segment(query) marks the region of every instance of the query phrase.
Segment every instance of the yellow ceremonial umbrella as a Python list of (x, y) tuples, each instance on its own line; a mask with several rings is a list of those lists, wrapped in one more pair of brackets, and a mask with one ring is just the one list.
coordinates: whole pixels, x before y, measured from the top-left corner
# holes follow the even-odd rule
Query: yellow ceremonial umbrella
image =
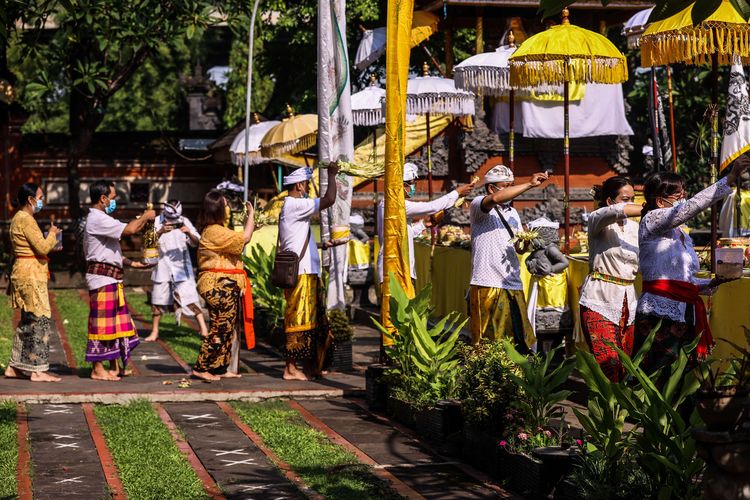
[[(733, 57), (740, 57), (746, 59), (750, 57), (750, 26), (728, 0), (723, 0), (713, 12), (703, 21), (694, 26), (692, 18), (692, 11), (696, 3), (691, 4), (673, 16), (651, 24), (641, 36), (641, 66), (651, 66), (681, 63), (699, 65), (711, 62), (713, 86), (712, 91), (711, 122), (711, 153), (712, 157), (711, 182), (715, 182), (718, 173), (719, 155), (718, 110), (718, 64), (731, 64)], [(717, 213), (716, 206), (711, 206), (711, 265), (713, 269), (717, 234)]]
[(562, 10), (562, 24), (550, 28), (527, 39), (509, 59), (510, 67), (510, 85), (516, 87), (535, 87), (543, 85), (563, 85), (564, 121), (564, 140), (563, 144), (564, 164), (565, 250), (570, 251), (570, 207), (569, 203), (570, 189), (569, 105), (569, 83), (591, 83), (618, 84), (627, 80), (628, 73), (625, 56), (605, 37), (597, 33), (570, 24), (568, 18), (568, 8)]
[(412, 47), (416, 47), (426, 40), (431, 36), (438, 31), (439, 18), (430, 12), (418, 10), (413, 12), (411, 35), (410, 43)]
[(270, 129), (261, 140), (260, 147), (262, 156), (271, 158), (287, 154), (299, 153), (308, 149), (315, 145), (317, 139), (318, 125), (317, 114), (294, 115), (291, 106), (287, 105), (287, 110), (288, 116), (279, 124)]

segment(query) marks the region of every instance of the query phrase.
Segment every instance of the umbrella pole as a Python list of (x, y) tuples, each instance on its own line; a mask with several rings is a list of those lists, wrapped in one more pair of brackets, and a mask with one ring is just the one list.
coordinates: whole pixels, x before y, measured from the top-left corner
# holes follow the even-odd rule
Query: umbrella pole
[[(373, 206), (374, 210), (374, 214), (375, 224), (377, 227), (377, 216), (378, 194), (377, 177), (373, 177), (374, 204)], [(378, 127), (373, 127), (373, 163), (375, 163), (377, 156), (377, 136), (376, 132)]]
[(430, 121), (430, 114), (429, 111), (426, 115), (426, 124), (427, 146), (427, 156), (428, 178), (428, 190), (429, 200), (432, 200), (433, 194), (433, 178), (432, 171), (431, 148)]
[(272, 167), (271, 172), (272, 174), (275, 187), (277, 187), (279, 193), (281, 192), (280, 185), (281, 185), (281, 181), (279, 177), (278, 178), (276, 172), (275, 172)]
[(509, 143), (508, 152), (509, 168), (514, 172), (515, 154), (514, 148), (515, 136), (515, 116), (514, 107), (515, 95), (514, 89), (510, 89), (509, 94), (509, 130), (508, 139)]
[(569, 135), (569, 83), (567, 80), (563, 83), (564, 97), (564, 140), (563, 144), (564, 166), (564, 243), (564, 248), (566, 253), (570, 253), (570, 158)]
[[(711, 170), (710, 181), (712, 184), (716, 182), (719, 163), (719, 145), (718, 118), (718, 102), (719, 84), (718, 61), (718, 52), (712, 53), (712, 75), (713, 83), (712, 87), (711, 144)], [(717, 237), (717, 205), (716, 203), (711, 206), (711, 217), (710, 268), (712, 272), (715, 272), (715, 257)]]
[(278, 187), (279, 193), (281, 193), (283, 189), (282, 179), (282, 175), (283, 173), (281, 164), (277, 164), (277, 177)]
[(676, 140), (675, 135), (675, 129), (674, 106), (673, 101), (672, 78), (671, 69), (670, 64), (666, 66), (667, 79), (670, 120), (670, 133), (671, 139), (672, 161), (673, 172), (677, 172)]

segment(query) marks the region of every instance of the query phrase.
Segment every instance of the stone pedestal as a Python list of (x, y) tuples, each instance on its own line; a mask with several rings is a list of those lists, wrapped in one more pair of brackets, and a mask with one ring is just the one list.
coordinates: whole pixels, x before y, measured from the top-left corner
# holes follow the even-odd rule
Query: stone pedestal
[(709, 500), (720, 500), (733, 499), (750, 500), (750, 422), (746, 422), (739, 431), (710, 431), (704, 428), (696, 429), (693, 434), (698, 446), (698, 455), (705, 460), (707, 466), (703, 479), (705, 498)]

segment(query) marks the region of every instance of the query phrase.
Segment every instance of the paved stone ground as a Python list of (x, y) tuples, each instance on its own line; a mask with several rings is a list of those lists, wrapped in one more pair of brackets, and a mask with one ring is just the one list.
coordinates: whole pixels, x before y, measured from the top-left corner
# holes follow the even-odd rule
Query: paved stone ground
[(31, 457), (32, 485), (35, 499), (76, 498), (96, 499), (108, 497), (107, 484), (97, 451), (87, 425), (81, 405), (67, 404), (45, 404), (41, 405), (29, 405), (28, 420)]
[(296, 487), (290, 483), (258, 448), (231, 420), (215, 403), (171, 403), (164, 405), (171, 418), (185, 436), (190, 446), (227, 498), (268, 499), (287, 499), (304, 498)]

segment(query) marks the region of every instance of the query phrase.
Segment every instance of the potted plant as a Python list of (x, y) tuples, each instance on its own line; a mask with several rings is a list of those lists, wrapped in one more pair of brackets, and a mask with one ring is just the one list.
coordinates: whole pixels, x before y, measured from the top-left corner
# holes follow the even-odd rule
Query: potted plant
[(448, 401), (454, 398), (458, 373), (458, 336), (467, 320), (461, 321), (457, 313), (451, 313), (429, 329), (427, 323), (430, 311), (431, 286), (424, 287), (413, 299), (409, 299), (396, 280), (391, 278), (390, 320), (396, 332), (388, 330), (385, 326), (374, 320), (374, 324), (391, 342), (386, 351), (392, 364), (384, 370), (389, 389), (388, 405), (391, 414), (405, 424), (415, 426), (418, 414), (420, 421), (419, 431), (429, 438), (442, 439), (458, 425), (455, 418), (457, 405)]
[(275, 348), (280, 348), (284, 345), (283, 322), (286, 304), (283, 291), (272, 284), (270, 278), (273, 268), (275, 256), (275, 251), (266, 252), (260, 245), (252, 245), (250, 249), (250, 255), (243, 254), (243, 263), (251, 279), (252, 291), (255, 309), (254, 327), (257, 334), (266, 338)]
[[(731, 431), (737, 429), (741, 421), (750, 415), (750, 359), (750, 350), (725, 339), (718, 339), (731, 345), (738, 351), (739, 355), (725, 360), (727, 366), (723, 369), (711, 370), (712, 359), (700, 365), (696, 371), (701, 388), (697, 393), (698, 404), (696, 409), (709, 430), (720, 431)], [(748, 345), (750, 345), (750, 329), (744, 327)]]
[[(499, 443), (498, 454), (499, 473), (509, 477), (515, 490), (530, 498), (542, 498), (556, 486), (566, 469), (569, 468), (571, 452), (563, 444), (565, 437), (564, 428), (564, 411), (559, 404), (572, 393), (568, 390), (557, 390), (565, 382), (575, 366), (568, 358), (553, 369), (552, 362), (559, 347), (541, 355), (524, 356), (516, 350), (511, 342), (502, 340), (509, 358), (520, 368), (518, 373), (510, 372), (509, 376), (523, 391), (523, 396), (517, 403), (520, 410), (523, 424), (513, 433)], [(559, 431), (555, 434), (550, 426), (553, 420), (558, 422)], [(549, 462), (550, 474), (546, 474), (544, 467), (545, 461)]]
[(329, 326), (334, 338), (334, 346), (333, 359), (331, 367), (332, 370), (342, 372), (352, 370), (353, 363), (352, 354), (352, 341), (354, 334), (354, 328), (350, 325), (348, 316), (345, 311), (337, 309), (332, 309), (327, 312), (328, 318)]
[(496, 444), (507, 428), (512, 428), (519, 412), (516, 408), (516, 404), (523, 392), (509, 376), (509, 372), (519, 373), (519, 368), (510, 360), (503, 344), (499, 342), (484, 342), (474, 346), (468, 344), (461, 349), (461, 363), (462, 367), (459, 377), (456, 397), (460, 402), (464, 424), (463, 429), (463, 456), (466, 461), (488, 473), (496, 474)]

